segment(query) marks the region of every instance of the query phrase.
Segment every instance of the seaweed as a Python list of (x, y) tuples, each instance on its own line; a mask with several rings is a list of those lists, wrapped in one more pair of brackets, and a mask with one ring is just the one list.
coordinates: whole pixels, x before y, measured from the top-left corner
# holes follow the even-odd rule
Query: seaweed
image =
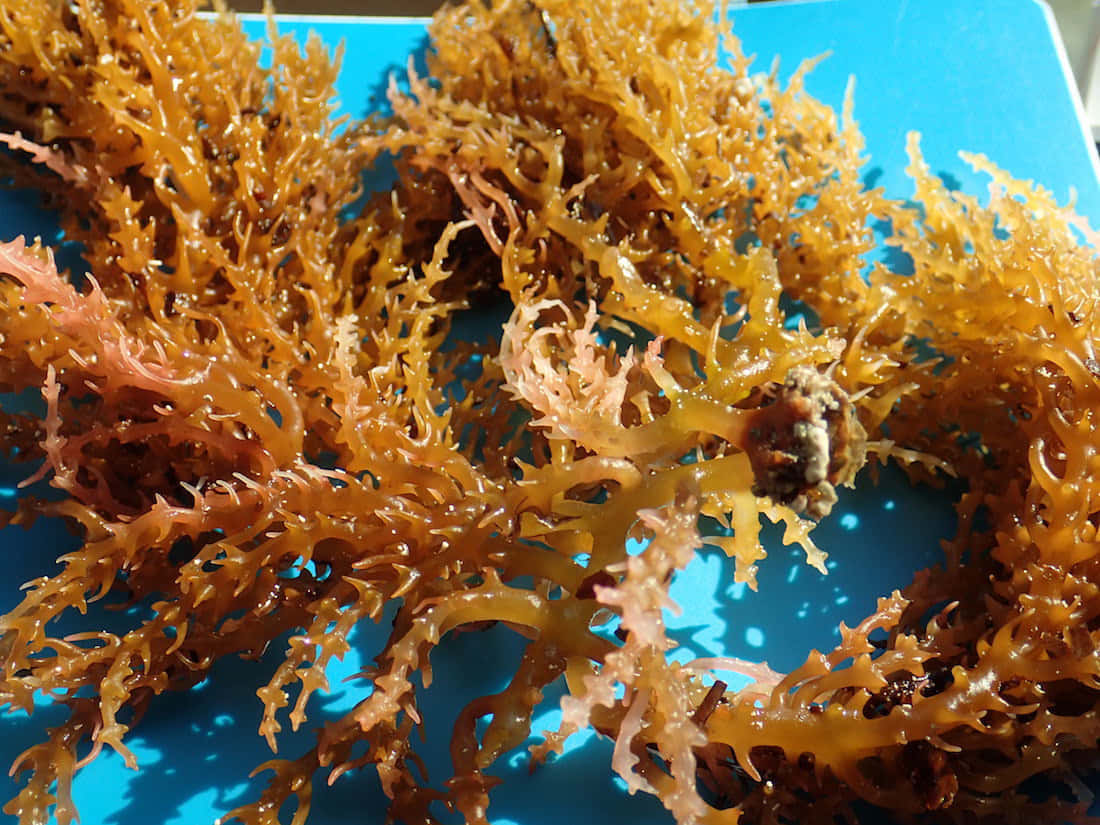
[[(225, 815), (251, 825), (275, 825), (287, 801), (304, 823), (319, 769), (332, 781), (372, 765), (399, 821), (431, 823), (440, 802), (474, 823), (488, 823), (495, 760), (524, 743), (546, 689), (563, 681), (562, 722), (530, 755), (536, 764), (585, 726), (615, 740), (611, 766), (633, 791), (656, 794), (678, 822), (856, 822), (865, 804), (957, 823), (1083, 818), (1090, 798), (1075, 769), (1098, 743), (1097, 430), (1097, 259), (1085, 224), (1041, 189), (972, 158), (993, 180), (988, 204), (944, 187), (910, 146), (916, 202), (895, 203), (862, 183), (863, 143), (849, 101), (840, 116), (804, 92), (805, 65), (786, 86), (751, 69), (713, 2), (513, 0), (449, 4), (434, 17), (427, 68), (390, 90), (391, 116), (348, 125), (332, 118), (338, 57), (271, 32), (270, 67), (227, 12), (200, 17), (195, 0), (0, 0), (0, 123), (10, 177), (47, 194), (88, 265), (85, 279), (58, 270), (50, 249), (19, 237), (0, 244), (0, 387), (41, 390), (44, 411), (6, 417), (0, 443), (27, 466), (28, 491), (9, 521), (62, 517), (82, 541), (0, 621), (1, 702), (28, 711), (38, 691), (69, 709), (68, 719), (15, 761), (27, 785), (4, 809), (24, 823), (72, 822), (71, 777), (106, 746), (135, 764), (125, 740), (160, 693), (190, 689), (225, 655), (255, 655), (291, 631), (284, 659), (258, 691), (262, 734), (275, 751), (285, 724), (298, 728), (357, 624), (394, 620), (351, 712), (324, 725), (307, 753), (263, 764), (272, 775), (262, 797)], [(953, 473), (967, 480), (944, 561), (880, 600), (873, 614), (789, 673), (726, 658), (678, 664), (664, 626), (670, 581), (705, 542), (730, 555), (737, 580), (755, 587), (763, 521), (775, 522), (823, 570), (811, 530), (869, 455), (902, 463), (915, 481)], [(499, 622), (525, 639), (526, 653), (504, 689), (468, 704), (451, 733), (453, 776), (441, 789), (425, 786), (410, 739), (424, 724), (416, 693), (431, 682), (431, 654), (447, 635)], [(124, 633), (95, 628), (55, 639), (48, 623), (109, 595), (152, 604)], [(506, 305), (509, 317), (495, 341), (456, 341), (464, 316), (489, 303)], [(885, 221), (913, 269), (905, 276), (863, 263)], [(392, 156), (394, 185), (360, 200), (362, 174)], [(804, 301), (819, 323), (788, 328), (782, 300)], [(1040, 799), (1026, 791), (1035, 776), (1062, 782), (1070, 793)], [(742, 672), (753, 684), (733, 692), (713, 672)], [(722, 537), (700, 533), (703, 516), (727, 529)], [(598, 631), (609, 613), (619, 618), (616, 637)], [(947, 357), (922, 361), (919, 341)], [(957, 434), (981, 433), (978, 449)]]

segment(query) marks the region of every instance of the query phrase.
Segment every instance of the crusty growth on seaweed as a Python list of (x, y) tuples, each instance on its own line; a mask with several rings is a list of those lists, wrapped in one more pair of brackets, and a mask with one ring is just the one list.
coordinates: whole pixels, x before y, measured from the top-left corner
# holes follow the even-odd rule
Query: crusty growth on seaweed
[[(285, 631), (298, 629), (269, 683), (258, 687), (260, 731), (274, 748), (286, 719), (297, 728), (353, 628), (396, 605), (394, 626), (359, 704), (298, 758), (274, 760), (264, 798), (229, 813), (249, 825), (274, 825), (284, 801), (296, 800), (295, 825), (307, 817), (314, 777), (374, 764), (398, 821), (428, 823), (438, 801), (485, 825), (495, 759), (524, 742), (545, 687), (564, 679), (563, 722), (532, 755), (540, 759), (585, 725), (615, 739), (612, 766), (632, 790), (656, 794), (680, 823), (855, 821), (854, 801), (956, 822), (1033, 822), (1082, 814), (1089, 800), (1071, 765), (1100, 738), (1100, 603), (1097, 256), (1077, 242), (1080, 221), (1041, 192), (973, 158), (995, 180), (989, 206), (939, 186), (911, 147), (919, 212), (863, 188), (858, 127), (802, 93), (800, 71), (786, 88), (750, 68), (707, 0), (498, 0), (446, 6), (433, 21), (429, 74), (392, 93), (393, 119), (340, 131), (330, 119), (334, 65), (319, 45), (276, 40), (271, 70), (230, 17), (197, 18), (195, 0), (0, 0), (0, 126), (9, 175), (52, 196), (68, 238), (83, 242), (90, 275), (76, 287), (44, 248), (12, 237), (0, 246), (0, 386), (41, 389), (46, 413), (4, 416), (3, 447), (27, 463), (30, 488), (9, 520), (25, 524), (40, 514), (67, 519), (84, 543), (0, 621), (1, 701), (26, 711), (39, 690), (70, 708), (70, 719), (16, 761), (28, 784), (5, 809), (26, 825), (75, 817), (69, 790), (75, 770), (107, 745), (133, 763), (125, 738), (157, 693), (190, 688), (225, 654), (258, 654)], [(670, 581), (705, 542), (731, 555), (738, 579), (755, 587), (762, 517), (777, 523), (824, 569), (809, 531), (870, 453), (911, 463), (914, 477), (952, 467), (969, 481), (944, 563), (880, 601), (874, 614), (788, 675), (735, 659), (674, 664), (663, 619)], [(509, 686), (468, 706), (453, 730), (454, 779), (441, 790), (421, 787), (409, 738), (422, 723), (413, 677), (451, 629), (501, 620), (530, 640)], [(50, 637), (48, 621), (113, 592), (153, 605), (127, 632)], [(510, 318), (492, 345), (448, 341), (455, 315), (483, 296), (510, 302)], [(916, 274), (862, 273), (872, 217), (890, 220)], [(396, 157), (397, 182), (346, 221), (362, 173), (385, 151)], [(786, 327), (781, 294), (808, 302), (821, 328)], [(711, 667), (739, 670), (757, 681), (737, 693), (702, 678)], [(1037, 802), (1018, 789), (1040, 774), (1070, 790)], [(919, 336), (952, 357), (935, 372), (909, 348)], [(618, 644), (591, 629), (608, 610), (620, 617)], [(700, 515), (718, 520), (727, 535), (701, 535)], [(957, 436), (981, 431), (980, 452)], [(44, 478), (66, 496), (41, 496)]]

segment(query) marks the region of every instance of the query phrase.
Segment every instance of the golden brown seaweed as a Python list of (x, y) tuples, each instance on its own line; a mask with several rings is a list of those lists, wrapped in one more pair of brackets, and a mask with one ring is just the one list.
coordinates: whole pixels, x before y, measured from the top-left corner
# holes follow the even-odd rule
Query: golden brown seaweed
[[(396, 605), (394, 625), (353, 711), (324, 727), (309, 753), (264, 764), (274, 774), (262, 798), (227, 815), (253, 825), (274, 825), (285, 800), (296, 799), (295, 825), (307, 818), (314, 780), (373, 764), (398, 821), (429, 824), (438, 801), (487, 824), (495, 759), (524, 743), (545, 688), (564, 680), (563, 722), (532, 755), (540, 760), (586, 725), (615, 740), (612, 765), (632, 790), (656, 794), (680, 823), (857, 821), (855, 801), (954, 822), (1032, 822), (1083, 815), (1090, 797), (1073, 769), (1098, 743), (1097, 562), (1097, 261), (1081, 221), (1042, 192), (972, 158), (994, 181), (989, 203), (943, 189), (910, 146), (919, 212), (861, 185), (862, 139), (848, 107), (841, 117), (803, 92), (804, 66), (786, 87), (751, 68), (709, 1), (515, 0), (447, 6), (434, 18), (427, 77), (391, 90), (392, 119), (339, 129), (331, 114), (336, 63), (319, 44), (276, 39), (270, 70), (230, 16), (197, 17), (195, 0), (0, 0), (0, 135), (12, 179), (46, 192), (89, 265), (83, 284), (58, 271), (49, 250), (16, 237), (0, 245), (0, 386), (41, 389), (45, 414), (4, 416), (3, 445), (66, 497), (53, 501), (32, 484), (10, 521), (64, 517), (83, 541), (0, 622), (1, 700), (26, 711), (40, 689), (70, 709), (70, 719), (16, 761), (28, 784), (4, 810), (27, 824), (72, 820), (71, 776), (106, 745), (134, 762), (124, 739), (159, 693), (190, 688), (224, 655), (253, 655), (292, 630), (284, 661), (258, 690), (260, 729), (274, 751), (285, 719), (298, 728), (355, 626)], [(943, 563), (881, 600), (873, 614), (788, 675), (735, 659), (673, 663), (663, 618), (670, 581), (705, 542), (731, 555), (738, 579), (755, 587), (762, 516), (824, 567), (810, 531), (867, 455), (904, 462), (916, 480), (951, 471), (968, 481)], [(466, 706), (452, 732), (453, 778), (441, 789), (421, 785), (410, 737), (423, 724), (413, 676), (429, 684), (431, 650), (451, 631), (502, 621), (528, 638), (525, 657), (505, 688)], [(152, 602), (152, 614), (121, 635), (98, 629), (53, 639), (46, 623), (109, 593)], [(862, 273), (875, 219), (890, 221), (915, 274)], [(453, 340), (455, 319), (503, 301), (510, 317), (489, 345)], [(345, 221), (363, 173), (384, 151), (394, 155), (398, 181)], [(1029, 798), (1020, 785), (1039, 775), (1064, 785), (1073, 801)], [(787, 329), (780, 297), (805, 300), (821, 323)], [(703, 678), (724, 668), (755, 680), (737, 693)], [(920, 337), (949, 357), (934, 368), (913, 347)], [(619, 617), (618, 643), (595, 631), (610, 612)], [(723, 535), (701, 534), (700, 515), (718, 520)]]

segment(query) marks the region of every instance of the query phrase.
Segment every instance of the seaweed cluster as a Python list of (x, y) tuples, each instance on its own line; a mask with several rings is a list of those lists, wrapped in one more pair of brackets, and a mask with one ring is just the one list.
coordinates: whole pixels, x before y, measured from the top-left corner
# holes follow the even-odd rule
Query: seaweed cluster
[[(198, 17), (195, 0), (0, 0), (0, 112), (8, 177), (45, 193), (88, 264), (83, 281), (58, 271), (49, 249), (17, 237), (0, 245), (0, 388), (41, 390), (45, 412), (5, 412), (0, 437), (11, 461), (27, 462), (30, 485), (8, 522), (64, 518), (83, 542), (0, 620), (1, 702), (28, 713), (39, 691), (69, 708), (69, 719), (16, 761), (27, 785), (4, 809), (25, 824), (73, 820), (72, 773), (107, 746), (134, 763), (125, 738), (158, 693), (195, 686), (224, 655), (254, 656), (292, 630), (284, 660), (258, 692), (261, 733), (274, 748), (283, 724), (298, 727), (355, 625), (394, 615), (391, 635), (363, 680), (362, 700), (300, 757), (266, 762), (273, 775), (261, 798), (226, 815), (249, 825), (273, 825), (289, 799), (304, 822), (316, 777), (373, 766), (400, 822), (430, 823), (439, 804), (487, 824), (494, 760), (525, 742), (545, 688), (563, 681), (562, 722), (531, 755), (536, 761), (561, 748), (569, 733), (590, 726), (615, 741), (612, 767), (632, 790), (656, 794), (679, 823), (858, 821), (856, 802), (951, 822), (1028, 822), (1083, 816), (1091, 798), (1078, 776), (1100, 739), (1100, 466), (1097, 260), (1086, 225), (1044, 191), (971, 158), (992, 180), (988, 203), (943, 188), (910, 145), (917, 206), (894, 202), (860, 183), (863, 143), (848, 106), (840, 116), (803, 92), (804, 67), (787, 85), (755, 74), (709, 1), (505, 0), (447, 5), (432, 22), (428, 75), (391, 89), (392, 118), (350, 125), (332, 121), (335, 62), (320, 46), (274, 37), (270, 69), (230, 16)], [(762, 522), (774, 522), (822, 568), (810, 531), (869, 456), (901, 462), (916, 482), (954, 472), (967, 481), (944, 562), (880, 600), (874, 613), (788, 675), (734, 659), (673, 662), (663, 620), (670, 581), (704, 543), (720, 546), (754, 589)], [(415, 684), (430, 682), (430, 653), (450, 632), (500, 621), (527, 639), (525, 656), (503, 691), (471, 702), (452, 731), (453, 778), (443, 787), (423, 787), (409, 737), (423, 724)], [(152, 606), (126, 630), (51, 637), (50, 621), (111, 594)], [(887, 222), (915, 272), (904, 277), (865, 262), (875, 220)], [(464, 342), (454, 329), (481, 304), (506, 301), (510, 312), (497, 341)], [(393, 189), (359, 201), (362, 172), (388, 154), (398, 170)], [(782, 295), (812, 307), (815, 326), (786, 324)], [(711, 677), (724, 669), (755, 680), (738, 692)], [(1041, 776), (1059, 792), (1030, 796), (1020, 786)], [(918, 338), (948, 357), (933, 363), (919, 357)]]

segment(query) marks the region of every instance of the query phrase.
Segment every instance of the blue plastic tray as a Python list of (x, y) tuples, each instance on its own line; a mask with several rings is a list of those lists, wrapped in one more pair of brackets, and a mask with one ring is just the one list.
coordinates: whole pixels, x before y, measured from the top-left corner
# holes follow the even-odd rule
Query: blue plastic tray
[[(735, 31), (763, 71), (779, 56), (784, 77), (802, 60), (829, 51), (832, 56), (809, 77), (808, 91), (839, 108), (849, 76), (857, 77), (856, 111), (872, 157), (864, 177), (897, 197), (912, 192), (904, 172), (904, 133), (917, 128), (930, 167), (966, 191), (982, 193), (986, 185), (957, 158), (960, 149), (982, 152), (1017, 176), (1037, 179), (1064, 200), (1075, 187), (1081, 211), (1097, 224), (1100, 199), (1096, 160), (1048, 10), (1033, 0), (826, 0), (745, 7), (735, 12)], [(765, 659), (780, 671), (795, 667), (812, 647), (831, 647), (839, 621), (855, 623), (873, 609), (875, 597), (909, 580), (913, 571), (939, 559), (938, 540), (950, 534), (953, 523), (949, 500), (942, 494), (908, 487), (894, 472), (877, 488), (864, 476), (814, 536), (831, 555), (828, 577), (822, 577), (776, 540), (771, 558), (761, 564), (759, 595), (732, 584), (732, 566), (717, 553), (703, 553), (673, 586), (685, 614), (672, 622), (691, 654)], [(261, 713), (255, 690), (267, 681), (285, 649), (275, 644), (261, 662), (221, 661), (205, 684), (186, 694), (161, 697), (129, 741), (141, 764), (140, 772), (127, 771), (114, 753), (106, 753), (78, 775), (73, 792), (85, 825), (191, 825), (208, 822), (259, 793), (263, 778), (248, 780), (248, 771), (271, 756), (256, 731)], [(609, 770), (611, 743), (580, 734), (567, 754), (529, 776), (523, 750), (497, 765), (506, 782), (493, 794), (493, 823), (666, 823), (672, 821), (654, 798), (627, 797)], [(470, 698), (500, 688), (523, 650), (510, 631), (499, 628), (449, 639), (434, 655), (435, 682), (420, 698), (432, 737), (419, 748), (435, 783), (449, 778), (447, 739), (455, 714)], [(359, 116), (376, 107), (388, 73), (403, 72), (408, 56), (426, 48), (425, 22), (295, 17), (282, 19), (281, 27), (304, 37), (311, 28), (331, 43), (346, 42), (346, 56), (339, 91), (346, 111)], [(0, 532), (0, 549), (7, 572), (0, 590), (0, 611), (17, 604), (19, 584), (48, 570), (72, 541), (57, 525), (43, 523), (30, 532), (10, 528)], [(329, 789), (318, 781), (311, 823), (383, 823), (386, 801), (372, 772), (346, 777)], [(338, 717), (362, 696), (362, 684), (340, 682), (369, 662), (385, 636), (385, 627), (360, 631), (346, 660), (331, 670), (334, 693), (314, 700), (310, 723)], [(0, 193), (0, 237), (26, 233), (56, 237), (50, 218), (35, 210), (27, 197)], [(39, 739), (45, 726), (63, 717), (45, 706), (30, 720), (20, 716), (0, 719), (0, 765)], [(296, 756), (313, 743), (312, 729), (281, 738), (281, 755)], [(552, 694), (535, 730), (554, 725), (558, 695)], [(19, 472), (0, 467), (0, 493), (10, 494)], [(5, 779), (4, 801), (16, 792), (16, 783)], [(260, 37), (264, 23), (251, 19), (247, 24)], [(120, 617), (91, 613), (116, 627)]]

